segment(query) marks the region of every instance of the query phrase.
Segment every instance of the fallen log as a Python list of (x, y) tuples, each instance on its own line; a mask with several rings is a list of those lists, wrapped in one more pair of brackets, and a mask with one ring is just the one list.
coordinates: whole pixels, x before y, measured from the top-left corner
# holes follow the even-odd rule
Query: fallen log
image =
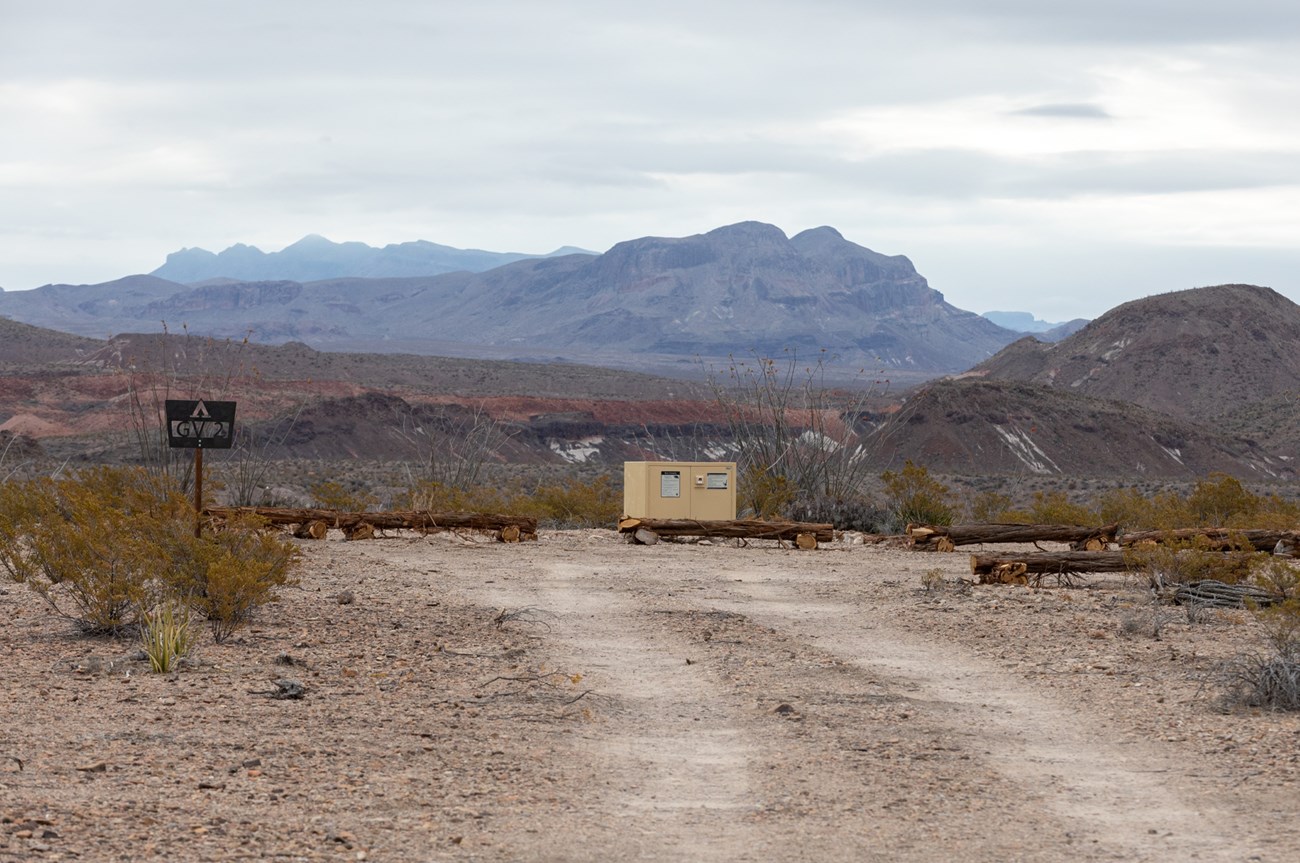
[(1025, 574), (1060, 574), (1122, 572), (1128, 569), (1125, 552), (1120, 551), (1072, 551), (1051, 553), (1035, 553), (1019, 555), (971, 555), (971, 570), (974, 575), (991, 575), (1002, 565), (1025, 564)]
[(910, 547), (919, 550), (947, 550), (948, 544), (955, 546), (980, 544), (1053, 542), (1068, 542), (1082, 545), (1094, 540), (1102, 544), (1114, 542), (1118, 529), (1118, 524), (1098, 526), (994, 523), (953, 525), (909, 524), (906, 530)]
[(807, 534), (814, 542), (833, 542), (835, 537), (833, 524), (778, 521), (766, 521), (754, 519), (728, 520), (659, 519), (625, 517), (619, 521), (619, 533), (635, 533), (639, 530), (647, 530), (658, 537), (673, 536), (692, 536), (718, 538), (764, 539), (783, 540), (797, 542), (800, 534)]
[(1182, 529), (1127, 532), (1118, 538), (1119, 545), (1126, 547), (1148, 544), (1191, 543), (1199, 540), (1211, 549), (1224, 549), (1233, 547), (1239, 538), (1250, 544), (1255, 550), (1274, 552), (1280, 542), (1285, 547), (1295, 548), (1300, 542), (1300, 530), (1264, 530), (1260, 529), (1234, 530), (1222, 528), (1188, 528)]
[(1279, 597), (1263, 589), (1245, 584), (1229, 584), (1215, 580), (1200, 580), (1179, 585), (1174, 592), (1174, 602), (1181, 605), (1228, 608), (1266, 607), (1279, 602)]
[[(404, 529), (431, 532), (450, 530), (476, 530), (493, 532), (505, 541), (529, 540), (536, 539), (537, 520), (531, 517), (480, 513), (415, 511), (359, 512), (342, 512), (334, 510), (301, 508), (250, 507), (211, 507), (204, 510), (204, 515), (218, 522), (249, 514), (276, 526), (303, 525), (320, 522), (331, 528), (341, 529), (350, 536), (358, 531), (358, 526), (364, 524), (375, 530), (391, 530)], [(508, 539), (513, 534), (516, 540)]]

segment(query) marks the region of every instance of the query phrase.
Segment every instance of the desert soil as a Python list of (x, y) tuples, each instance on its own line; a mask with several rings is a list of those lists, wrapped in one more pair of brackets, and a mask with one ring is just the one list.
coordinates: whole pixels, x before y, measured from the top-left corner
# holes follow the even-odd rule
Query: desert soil
[[(1153, 607), (1133, 579), (1095, 577), (1083, 587), (963, 586), (968, 557), (843, 542), (811, 552), (719, 542), (629, 546), (607, 530), (546, 532), (538, 542), (510, 545), (450, 534), (307, 543), (300, 583), (221, 646), (204, 633), (190, 663), (175, 675), (152, 675), (129, 643), (81, 637), (22, 586), (0, 583), (0, 860), (189, 861), (271, 860), (826, 861), (1292, 861), (1300, 858), (1300, 716), (1221, 708), (1217, 699), (1222, 662), (1262, 646), (1259, 632), (1244, 612), (1212, 612), (1193, 622), (1181, 610)], [(275, 698), (281, 680), (302, 684), (301, 698)]]

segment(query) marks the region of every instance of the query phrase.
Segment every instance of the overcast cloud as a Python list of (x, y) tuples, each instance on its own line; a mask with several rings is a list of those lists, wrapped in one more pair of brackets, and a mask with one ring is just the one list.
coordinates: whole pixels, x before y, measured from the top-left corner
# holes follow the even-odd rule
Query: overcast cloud
[(643, 235), (683, 236), (748, 218), (773, 223), (790, 234), (825, 223), (878, 252), (908, 255), (931, 284), (962, 309), (1023, 309), (1052, 320), (1095, 316), (1121, 302), (1161, 291), (1228, 282), (1264, 283), (1300, 301), (1300, 8), (1285, 2), (958, 0), (732, 0), (653, 3), (481, 0), (477, 3), (200, 0), (114, 3), (0, 0), (0, 285), (12, 291), (52, 282), (97, 282), (152, 269), (182, 246), (220, 250), (240, 241), (274, 251), (310, 233), (380, 245), (417, 239), (499, 251), (544, 252), (565, 244), (597, 250)]

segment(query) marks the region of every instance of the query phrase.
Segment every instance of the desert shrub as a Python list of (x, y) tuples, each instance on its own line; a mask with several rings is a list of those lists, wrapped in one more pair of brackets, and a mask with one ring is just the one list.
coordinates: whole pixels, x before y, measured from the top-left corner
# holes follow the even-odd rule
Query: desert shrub
[(995, 492), (981, 492), (968, 500), (966, 506), (966, 518), (973, 523), (995, 523), (1008, 522), (1013, 509), (1013, 499), (1008, 495)]
[(26, 584), (57, 613), (73, 621), (86, 632), (120, 634), (144, 625), (147, 610), (175, 603), (234, 628), (241, 624), (255, 608), (273, 598), (275, 588), (287, 582), (298, 553), (292, 545), (260, 532), (255, 522), (235, 522), (218, 534), (196, 539), (192, 534), (194, 514), (186, 501), (143, 469), (95, 468), (55, 480), (0, 483), (0, 567), (12, 579)]
[(1048, 524), (1087, 525), (1097, 523), (1098, 516), (1096, 512), (1088, 507), (1071, 501), (1063, 490), (1035, 491), (1030, 506), (1023, 509), (1009, 508), (1003, 511), (999, 520), (1009, 523), (1030, 524)]
[(1158, 526), (1152, 523), (1152, 501), (1135, 488), (1111, 488), (1097, 497), (1095, 504), (1099, 522), (1105, 524), (1116, 523), (1128, 531), (1152, 529)]
[(885, 499), (892, 516), (895, 529), (901, 529), (910, 523), (949, 525), (954, 521), (954, 510), (949, 502), (950, 494), (949, 488), (930, 476), (927, 469), (908, 460), (900, 471), (887, 471), (880, 476), (885, 488)]
[(0, 564), (12, 579), (26, 584), (56, 611), (90, 633), (118, 633), (137, 626), (141, 608), (147, 607), (158, 594), (159, 527), (189, 509), (179, 497), (160, 488), (153, 477), (140, 470), (97, 468), (55, 480), (39, 480), (4, 483), (0, 495)]
[(430, 484), (463, 491), (468, 491), (482, 486), (489, 465), (502, 461), (501, 450), (507, 446), (517, 430), (492, 418), (481, 403), (476, 406), (446, 405), (430, 408), (431, 413), (420, 415), (413, 411), (402, 416), (398, 434), (409, 443), (414, 460), (406, 466), (411, 485)]
[(743, 468), (738, 485), (737, 502), (739, 512), (748, 514), (761, 519), (769, 519), (784, 515), (787, 509), (793, 504), (797, 494), (796, 488), (788, 477), (756, 464), (749, 464)]
[(494, 486), (476, 486), (463, 488), (432, 480), (418, 480), (410, 486), (399, 499), (401, 506), (410, 510), (441, 512), (479, 512), (502, 513), (513, 512), (518, 491)]
[(1260, 559), (1269, 556), (1255, 551), (1249, 542), (1241, 538), (1233, 539), (1226, 551), (1202, 537), (1197, 537), (1189, 541), (1134, 546), (1125, 550), (1126, 565), (1131, 569), (1145, 575), (1150, 585), (1157, 590), (1191, 582), (1208, 579), (1233, 584), (1247, 580)]
[(302, 556), (294, 545), (264, 531), (256, 519), (250, 518), (229, 523), (222, 530), (199, 539), (189, 538), (185, 555), (188, 569), (178, 587), (191, 607), (206, 618), (215, 641), (221, 643), (249, 621), (258, 608), (277, 599), (276, 589), (295, 583), (294, 572)]
[(790, 350), (783, 359), (757, 356), (750, 361), (732, 359), (725, 378), (710, 375), (710, 384), (737, 451), (739, 475), (754, 482), (742, 482), (739, 506), (758, 515), (772, 515), (783, 509), (777, 502), (788, 497), (788, 503), (821, 499), (850, 500), (859, 497), (871, 470), (864, 435), (859, 429), (861, 418), (867, 414), (864, 406), (874, 389), (833, 390), (826, 385), (831, 359), (823, 350), (814, 362), (802, 361)]
[(1226, 664), (1223, 675), (1225, 690), (1223, 696), (1223, 708), (1247, 707), (1300, 712), (1300, 660), (1279, 654), (1265, 654), (1255, 653), (1240, 656)]
[(1251, 574), (1254, 583), (1276, 597), (1280, 603), (1300, 599), (1300, 569), (1294, 559), (1280, 556), (1266, 555), (1260, 558)]
[(1300, 711), (1300, 569), (1294, 560), (1264, 555), (1257, 560), (1253, 573), (1254, 583), (1274, 595), (1276, 601), (1266, 606), (1251, 604), (1251, 612), (1261, 628), (1268, 647), (1266, 651), (1242, 655), (1226, 664), (1223, 675), (1225, 707), (1256, 707), (1274, 710)]
[(801, 500), (788, 506), (784, 514), (793, 521), (833, 524), (838, 530), (853, 530), (868, 533), (887, 533), (895, 530), (895, 521), (893, 512), (864, 498), (832, 499), (823, 497), (809, 500)]
[(610, 475), (601, 475), (589, 481), (572, 478), (553, 484), (540, 484), (530, 493), (518, 497), (509, 512), (535, 516), (543, 523), (555, 527), (613, 527), (622, 513), (622, 493), (615, 487)]
[(1029, 512), (1034, 524), (1092, 525), (1098, 522), (1098, 514), (1087, 506), (1071, 501), (1063, 491), (1039, 491), (1034, 493), (1034, 500)]
[(1250, 518), (1258, 508), (1259, 499), (1247, 490), (1237, 479), (1222, 473), (1212, 473), (1206, 478), (1198, 481), (1186, 500), (1189, 516), (1194, 526), (1249, 527)]
[(341, 512), (363, 512), (378, 503), (378, 498), (366, 489), (346, 486), (338, 481), (330, 480), (313, 484), (308, 489), (314, 505), (320, 508), (334, 510)]
[(1260, 529), (1287, 530), (1295, 529), (1300, 522), (1300, 506), (1294, 501), (1285, 500), (1277, 495), (1256, 497), (1256, 506), (1248, 526)]
[(191, 633), (188, 610), (179, 609), (169, 602), (144, 614), (141, 627), (142, 647), (150, 663), (151, 670), (157, 673), (169, 673), (175, 669), (180, 659), (188, 653), (191, 645)]

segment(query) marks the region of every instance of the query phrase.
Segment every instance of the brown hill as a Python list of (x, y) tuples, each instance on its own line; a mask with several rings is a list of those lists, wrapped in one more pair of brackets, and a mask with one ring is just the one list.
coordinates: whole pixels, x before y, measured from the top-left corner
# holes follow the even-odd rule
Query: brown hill
[(65, 333), (26, 324), (0, 317), (0, 366), (30, 367), (56, 363), (76, 363), (103, 345), (99, 340)]
[(899, 465), (906, 458), (940, 472), (970, 474), (1021, 474), (1184, 480), (1220, 471), (1251, 481), (1289, 480), (1295, 475), (1291, 465), (1250, 441), (1231, 438), (1186, 421), (1126, 403), (1092, 398), (1038, 384), (970, 378), (935, 382), (916, 393), (877, 433), (874, 445), (881, 461)]
[[(512, 461), (557, 463), (645, 457), (635, 442), (649, 438), (688, 439), (715, 421), (713, 399), (704, 384), (605, 368), (403, 355), (323, 353), (298, 343), (274, 346), (185, 335), (125, 335), (101, 342), (0, 320), (0, 331), (14, 337), (0, 344), (0, 434), (21, 435), (10, 451), (27, 455), (31, 439), (39, 439), (58, 457), (96, 451), (111, 459), (132, 457), (129, 393), (138, 392), (147, 403), (169, 398), (215, 397), (237, 401), (239, 426), (252, 433), (260, 451), (275, 457), (325, 459), (346, 458), (409, 459), (419, 451), (412, 429), (477, 411), (505, 424), (511, 441), (504, 456)], [(6, 363), (5, 357), (39, 356), (44, 362)]]
[(1195, 421), (1219, 418), (1249, 405), (1294, 390), (1300, 377), (1300, 351), (1296, 350), (1300, 323), (1300, 307), (1271, 289), (1245, 285), (1221, 285), (1158, 295), (1120, 305), (1057, 344), (1044, 344), (1030, 338), (1020, 340), (974, 368), (970, 374), (994, 379), (1031, 382), (1083, 395), (1129, 402)]

